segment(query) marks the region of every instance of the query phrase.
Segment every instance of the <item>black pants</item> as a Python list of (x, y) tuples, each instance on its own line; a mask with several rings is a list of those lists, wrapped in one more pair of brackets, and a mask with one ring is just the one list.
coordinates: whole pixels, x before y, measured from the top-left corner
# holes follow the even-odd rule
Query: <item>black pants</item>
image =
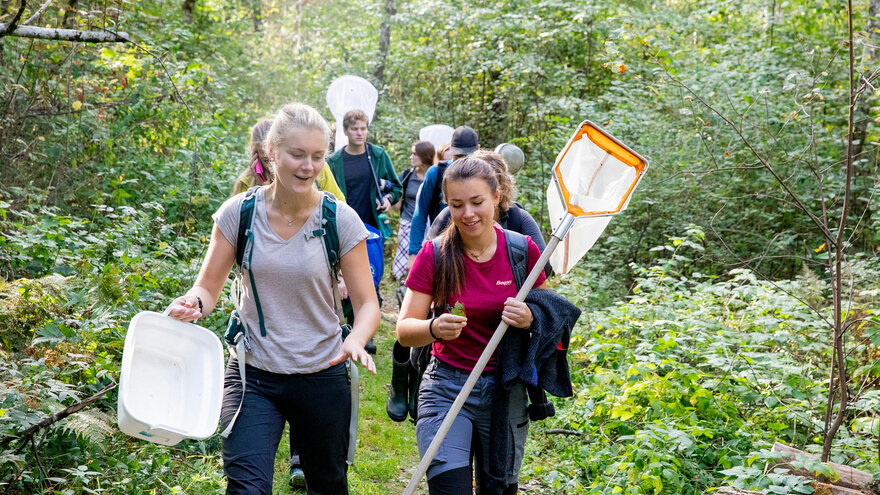
[[(275, 455), (286, 421), (290, 423), (311, 495), (335, 495), (348, 493), (346, 460), (349, 438), (349, 426), (351, 402), (349, 377), (344, 362), (316, 373), (301, 375), (281, 375), (246, 366), (247, 387), (242, 409), (229, 437), (223, 440), (223, 454), (224, 468), (228, 482), (226, 494), (271, 494)], [(241, 387), (237, 361), (232, 361), (226, 371), (221, 422), (224, 429), (237, 409), (241, 395)]]

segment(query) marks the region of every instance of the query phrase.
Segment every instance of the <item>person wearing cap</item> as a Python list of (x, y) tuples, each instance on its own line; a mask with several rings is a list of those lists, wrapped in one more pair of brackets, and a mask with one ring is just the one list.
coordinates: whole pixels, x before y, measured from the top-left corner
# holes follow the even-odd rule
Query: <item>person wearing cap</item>
[(451, 146), (448, 152), (453, 158), (430, 167), (427, 172), (416, 202), (415, 210), (413, 214), (409, 245), (407, 271), (411, 268), (416, 256), (419, 252), (425, 239), (426, 226), (435, 220), (438, 214), (448, 206), (443, 201), (441, 193), (441, 186), (446, 168), (454, 161), (470, 154), (480, 148), (477, 132), (469, 126), (460, 126), (454, 130), (451, 141)]

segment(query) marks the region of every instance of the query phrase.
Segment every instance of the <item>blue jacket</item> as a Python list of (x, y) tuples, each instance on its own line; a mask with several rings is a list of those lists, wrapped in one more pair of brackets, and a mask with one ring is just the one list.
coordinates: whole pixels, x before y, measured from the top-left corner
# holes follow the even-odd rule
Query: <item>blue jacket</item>
[[(428, 214), (430, 209), (433, 194), (438, 178), (438, 165), (432, 165), (427, 171), (417, 197), (415, 210), (413, 214), (408, 254), (415, 255), (419, 252), (425, 239), (426, 227), (428, 224)], [(444, 209), (447, 206), (440, 197), (440, 210)]]

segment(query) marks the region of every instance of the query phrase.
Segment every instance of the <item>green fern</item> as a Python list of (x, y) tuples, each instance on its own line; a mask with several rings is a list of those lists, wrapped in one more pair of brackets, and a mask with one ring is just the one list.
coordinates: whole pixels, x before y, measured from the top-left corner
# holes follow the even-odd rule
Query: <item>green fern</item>
[(59, 426), (65, 431), (72, 434), (90, 443), (103, 449), (107, 439), (116, 431), (112, 425), (115, 421), (115, 417), (98, 409), (85, 409), (59, 422)]
[(123, 288), (121, 280), (121, 270), (111, 262), (106, 264), (103, 268), (99, 278), (98, 290), (100, 295), (104, 300), (113, 302), (121, 299), (123, 294)]

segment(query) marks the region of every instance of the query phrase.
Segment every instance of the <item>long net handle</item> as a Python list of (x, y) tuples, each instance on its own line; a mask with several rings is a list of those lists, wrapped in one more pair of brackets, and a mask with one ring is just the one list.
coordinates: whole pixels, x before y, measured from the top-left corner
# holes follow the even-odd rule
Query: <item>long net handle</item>
[[(447, 414), (403, 493), (405, 495), (412, 495), (420, 482), (462, 407), (507, 330), (509, 325), (502, 321), (499, 325), (485, 348)], [(522, 302), (543, 270), (550, 256), (556, 248), (561, 239), (565, 237), (575, 218), (571, 214), (566, 214), (554, 233), (552, 238), (529, 274), (516, 296), (516, 300)]]

